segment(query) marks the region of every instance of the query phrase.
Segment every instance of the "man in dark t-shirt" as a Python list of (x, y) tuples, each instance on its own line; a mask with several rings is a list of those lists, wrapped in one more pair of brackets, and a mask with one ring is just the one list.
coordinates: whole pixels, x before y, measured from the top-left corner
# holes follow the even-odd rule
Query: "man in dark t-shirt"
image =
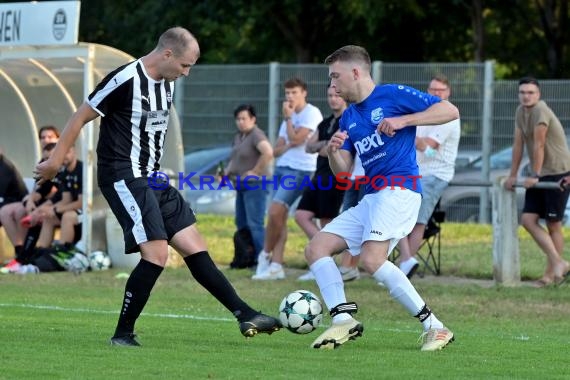
[[(337, 188), (337, 182), (329, 164), (327, 150), (327, 143), (339, 127), (339, 119), (348, 104), (331, 88), (327, 89), (327, 101), (333, 113), (319, 124), (317, 130), (311, 137), (306, 145), (306, 152), (311, 153), (318, 153), (316, 170), (311, 182), (311, 187), (305, 188), (302, 197), (295, 213), (295, 220), (310, 240), (318, 231), (339, 214), (344, 195), (344, 191)], [(309, 279), (303, 276), (311, 276), (310, 272), (306, 275), (302, 275), (300, 280)], [(315, 222), (318, 218), (320, 226)]]

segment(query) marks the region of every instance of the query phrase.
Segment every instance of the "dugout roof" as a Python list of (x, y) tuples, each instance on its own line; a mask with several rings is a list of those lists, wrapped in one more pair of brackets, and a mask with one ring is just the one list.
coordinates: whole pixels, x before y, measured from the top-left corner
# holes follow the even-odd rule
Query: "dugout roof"
[[(133, 60), (132, 56), (109, 46), (87, 43), (79, 43), (74, 45), (64, 46), (22, 46), (0, 47), (0, 147), (8, 158), (15, 162), (24, 177), (31, 177), (33, 169), (40, 156), (40, 149), (36, 131), (43, 125), (55, 125), (61, 130), (70, 116), (103, 77), (117, 67)], [(166, 144), (167, 150), (161, 164), (175, 171), (181, 171), (183, 151), (179, 121), (176, 112), (172, 112)], [(76, 145), (81, 158), (82, 151), (88, 144), (85, 127), (82, 142)], [(93, 141), (95, 146), (98, 138), (97, 119), (95, 124)]]

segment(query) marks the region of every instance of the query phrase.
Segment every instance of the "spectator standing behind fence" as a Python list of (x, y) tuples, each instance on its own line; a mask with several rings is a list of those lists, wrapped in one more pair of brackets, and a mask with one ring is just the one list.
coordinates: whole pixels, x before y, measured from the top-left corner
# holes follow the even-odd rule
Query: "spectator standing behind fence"
[[(327, 147), (328, 142), (332, 136), (339, 128), (338, 121), (347, 106), (346, 102), (339, 96), (333, 88), (329, 87), (327, 91), (327, 102), (333, 113), (318, 124), (317, 130), (311, 137), (307, 143), (305, 149), (307, 153), (318, 153), (315, 173), (311, 181), (312, 188), (308, 186), (303, 193), (295, 214), (295, 220), (310, 240), (317, 232), (339, 214), (340, 208), (343, 200), (344, 192), (338, 188), (338, 184), (328, 162)], [(310, 280), (314, 279), (313, 273), (309, 271), (298, 278), (300, 280)]]
[[(447, 187), (454, 175), (455, 166), (461, 131), (460, 120), (456, 119), (447, 123), (436, 126), (417, 126), (415, 143), (416, 147), (417, 160), (421, 177), (422, 193), (422, 199), (417, 221), (412, 231), (408, 236), (401, 239), (398, 246), (400, 251), (400, 268), (410, 279), (419, 267), (419, 262), (415, 257), (421, 245), (427, 224), (443, 192)], [(431, 78), (427, 92), (432, 95), (438, 96), (443, 100), (448, 100), (451, 93), (451, 88), (447, 77), (442, 74), (438, 74)]]
[(305, 152), (306, 143), (323, 118), (319, 109), (307, 102), (307, 87), (304, 81), (298, 78), (291, 78), (284, 83), (286, 100), (282, 104), (283, 119), (274, 149), (274, 155), (277, 159), (273, 178), (280, 182), (275, 184), (274, 191), (268, 214), (268, 220), (264, 243), (264, 249), (258, 254), (258, 263), (253, 280), (270, 280), (283, 279), (285, 275), (283, 268), (283, 260), (285, 245), (287, 238), (287, 220), (289, 208), (302, 193), (302, 182), (315, 171), (317, 154)]
[[(525, 180), (524, 185), (526, 189), (524, 205), (521, 220), (522, 225), (530, 234), (547, 258), (546, 270), (541, 278), (535, 284), (539, 287), (563, 281), (570, 268), (570, 264), (562, 258), (564, 246), (564, 239), (562, 231), (562, 219), (570, 190), (544, 189), (531, 188), (538, 182), (557, 182), (570, 174), (570, 155), (563, 127), (557, 117), (544, 101), (540, 100), (540, 88), (539, 83), (535, 78), (526, 77), (519, 80), (518, 94), (520, 103), (515, 114), (515, 125), (512, 155), (512, 164), (510, 174), (504, 185), (507, 190), (513, 191), (525, 147), (528, 154), (533, 175)], [(541, 217), (545, 220), (546, 229), (541, 226), (540, 221)]]
[(278, 320), (260, 313), (243, 301), (209, 256), (206, 243), (196, 227), (194, 213), (175, 188), (160, 181), (159, 171), (173, 98), (175, 80), (188, 74), (200, 56), (200, 49), (196, 39), (186, 28), (174, 27), (167, 30), (161, 35), (155, 48), (145, 56), (118, 68), (106, 76), (70, 118), (50, 159), (38, 165), (35, 172), (40, 182), (54, 177), (63, 160), (65, 153), (75, 141), (84, 125), (101, 115), (100, 132), (97, 150), (98, 156), (98, 185), (123, 229), (126, 253), (141, 252), (141, 259), (131, 273), (125, 285), (121, 309), (115, 331), (110, 344), (122, 346), (139, 346), (134, 332), (135, 324), (148, 300), (155, 285), (167, 262), (169, 243), (182, 256), (193, 277), (236, 317), (242, 335), (250, 337), (260, 333), (272, 333), (282, 327)]
[(359, 310), (355, 302), (347, 302), (343, 281), (331, 255), (346, 249), (354, 256), (360, 255), (363, 268), (378, 282), (382, 282), (387, 288), (391, 296), (423, 325), (423, 351), (432, 351), (442, 349), (453, 339), (453, 335), (431, 311), (403, 272), (387, 259), (398, 240), (411, 232), (416, 220), (421, 201), (421, 185), (416, 180), (419, 176), (415, 153), (416, 124), (428, 125), (445, 123), (458, 117), (457, 108), (447, 101), (403, 85), (388, 85), (376, 86), (371, 76), (371, 62), (367, 51), (359, 46), (349, 45), (338, 49), (326, 58), (332, 87), (348, 102), (352, 103), (344, 112), (340, 120), (340, 129), (331, 139), (328, 145), (329, 162), (334, 173), (347, 172), (352, 168), (354, 154), (359, 154), (367, 177), (375, 182), (367, 184), (366, 194), (357, 205), (340, 214), (316, 234), (305, 249), (305, 256), (315, 277), (324, 301), (332, 318), (332, 325), (313, 341), (312, 347), (320, 349), (332, 349), (362, 335), (363, 325), (352, 316)]
[[(257, 126), (256, 112), (254, 107), (248, 104), (244, 104), (237, 107), (233, 113), (238, 131), (234, 137), (230, 161), (224, 173), (233, 179), (240, 175), (240, 181), (235, 183), (237, 193), (235, 207), (235, 222), (238, 233), (251, 233), (255, 256), (263, 249), (264, 233), (265, 235), (264, 222), (266, 210), (268, 190), (262, 185), (261, 177), (269, 174), (269, 166), (273, 159), (273, 149), (264, 132)], [(234, 267), (254, 266), (258, 257), (253, 257), (243, 263), (234, 263)], [(255, 178), (248, 180), (246, 185), (245, 180), (249, 175)]]

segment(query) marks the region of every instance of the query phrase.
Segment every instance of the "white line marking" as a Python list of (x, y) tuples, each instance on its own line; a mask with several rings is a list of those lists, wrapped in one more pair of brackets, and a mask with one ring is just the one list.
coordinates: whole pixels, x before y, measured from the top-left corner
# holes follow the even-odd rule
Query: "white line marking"
[[(118, 315), (119, 311), (100, 310), (81, 308), (71, 308), (49, 305), (18, 304), (12, 304), (0, 303), (0, 307), (26, 308), (30, 309), (45, 310), (69, 312), (104, 314), (113, 314)], [(140, 315), (145, 316), (164, 318), (183, 319), (214, 321), (234, 322), (235, 319), (216, 317), (203, 317), (186, 314), (176, 314), (154, 313), (146, 313), (144, 312)]]

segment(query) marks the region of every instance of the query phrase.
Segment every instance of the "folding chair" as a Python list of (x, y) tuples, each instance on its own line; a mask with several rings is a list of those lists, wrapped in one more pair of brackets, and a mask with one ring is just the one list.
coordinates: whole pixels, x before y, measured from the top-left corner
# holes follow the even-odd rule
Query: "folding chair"
[[(417, 272), (418, 276), (423, 277), (425, 273), (428, 269), (433, 275), (441, 275), (441, 223), (443, 223), (445, 219), (445, 212), (440, 209), (440, 203), (438, 202), (427, 224), (425, 229), (422, 243), (416, 255), (419, 261), (423, 264)], [(396, 247), (390, 257), (390, 261), (395, 262), (400, 255), (398, 247)]]
[(440, 209), (440, 204), (438, 202), (427, 224), (424, 232), (423, 241), (417, 253), (417, 257), (424, 265), (424, 269), (419, 273), (422, 278), (426, 270), (429, 270), (433, 275), (441, 275), (441, 223), (443, 223), (445, 219), (445, 212)]

